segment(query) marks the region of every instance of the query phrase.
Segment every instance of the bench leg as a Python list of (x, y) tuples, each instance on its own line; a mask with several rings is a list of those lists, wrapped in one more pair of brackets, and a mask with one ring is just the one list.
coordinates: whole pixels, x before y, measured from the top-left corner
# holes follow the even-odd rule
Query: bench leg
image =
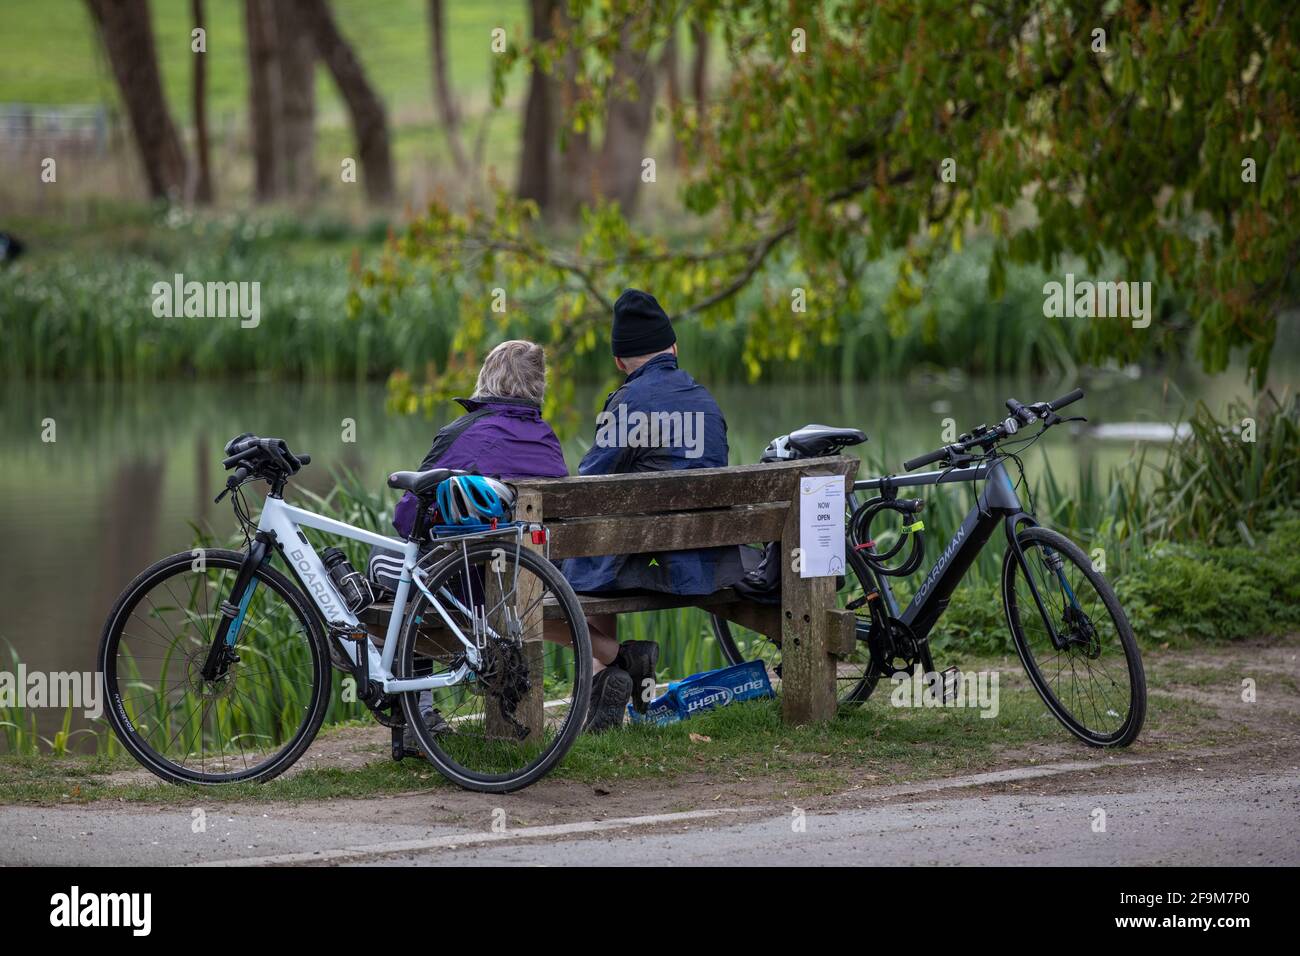
[[(523, 653), (528, 666), (530, 689), (515, 710), (515, 720), (529, 731), (526, 739), (534, 743), (542, 741), (545, 718), (543, 679), (544, 666), (543, 615), (542, 601), (538, 600), (543, 584), (534, 574), (521, 570), (513, 606), (520, 610), (533, 606), (532, 610), (522, 622), (524, 638)], [(485, 724), (488, 737), (516, 738), (516, 728), (502, 713), (499, 700), (489, 695), (485, 700)], [(486, 605), (490, 607), (500, 601), (500, 593), (490, 574), (485, 583)], [(494, 628), (501, 630), (506, 626), (503, 617), (499, 612), (491, 622)]]
[(836, 607), (834, 577), (801, 578), (793, 552), (799, 541), (799, 501), (794, 500), (782, 537), (782, 598), (781, 617), (782, 639), (782, 704), (784, 721), (789, 724), (800, 724), (831, 719), (837, 712), (836, 659), (833, 654), (839, 651), (839, 643), (828, 610)]

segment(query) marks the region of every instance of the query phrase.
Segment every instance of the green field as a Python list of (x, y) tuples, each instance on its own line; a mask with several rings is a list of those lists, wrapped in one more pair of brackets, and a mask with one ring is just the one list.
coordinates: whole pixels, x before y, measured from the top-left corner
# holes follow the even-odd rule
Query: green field
[[(93, 40), (89, 15), (81, 0), (6, 0), (0, 6), (0, 101), (40, 104), (90, 104), (115, 102), (116, 94), (105, 58)], [(399, 120), (407, 113), (431, 114), (432, 88), (425, 0), (334, 0), (332, 6), (344, 34), (352, 43), (393, 114)], [(470, 108), (485, 104), (489, 82), (490, 30), (502, 26), (513, 38), (523, 37), (527, 29), (526, 6), (518, 0), (460, 1), (447, 4), (450, 65), (454, 86)], [(247, 76), (242, 0), (209, 0), (207, 6), (209, 107), (214, 118), (246, 110)], [(152, 7), (155, 37), (166, 91), (176, 118), (188, 124), (191, 114), (190, 4), (181, 0), (153, 0)], [(342, 105), (323, 66), (318, 71), (318, 106), (325, 117), (338, 113)]]

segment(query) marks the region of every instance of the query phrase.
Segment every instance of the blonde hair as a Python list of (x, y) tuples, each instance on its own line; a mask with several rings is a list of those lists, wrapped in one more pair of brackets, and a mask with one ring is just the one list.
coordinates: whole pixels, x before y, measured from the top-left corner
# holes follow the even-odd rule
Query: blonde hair
[(480, 370), (472, 398), (479, 399), (491, 397), (520, 398), (541, 405), (545, 397), (546, 381), (546, 366), (544, 349), (536, 343), (525, 340), (508, 340), (497, 345), (486, 357)]

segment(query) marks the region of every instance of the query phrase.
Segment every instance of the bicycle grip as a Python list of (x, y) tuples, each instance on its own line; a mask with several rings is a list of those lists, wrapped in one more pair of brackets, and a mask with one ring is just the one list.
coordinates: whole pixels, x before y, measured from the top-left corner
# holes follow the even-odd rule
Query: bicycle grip
[(1049, 407), (1054, 411), (1073, 403), (1084, 397), (1084, 392), (1082, 388), (1077, 388), (1069, 393), (1056, 399), (1049, 403)]
[(948, 455), (949, 450), (947, 446), (918, 457), (907, 460), (903, 464), (904, 471), (910, 471), (927, 464), (942, 460)]

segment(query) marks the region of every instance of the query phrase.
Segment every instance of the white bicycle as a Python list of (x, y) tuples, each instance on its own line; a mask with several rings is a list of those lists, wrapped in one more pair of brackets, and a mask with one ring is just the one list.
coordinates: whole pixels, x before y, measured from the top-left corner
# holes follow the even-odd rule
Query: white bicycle
[[(461, 472), (445, 469), (391, 474), (387, 484), (421, 499), (416, 527), (406, 541), (387, 537), (288, 504), (282, 499), (286, 483), (311, 457), (292, 453), (284, 441), (244, 434), (226, 445), (227, 490), (246, 539), (246, 550), (201, 548), (168, 556), (139, 574), (119, 597), (106, 622), (98, 654), (112, 727), (126, 749), (148, 769), (170, 782), (208, 784), (269, 780), (289, 768), (309, 747), (325, 716), (331, 694), (331, 662), (355, 679), (356, 695), (392, 733), (394, 759), (405, 756), (401, 735), (409, 727), (425, 757), (453, 782), (472, 790), (503, 793), (527, 786), (546, 774), (566, 753), (584, 724), (592, 685), (591, 641), (577, 596), (553, 564), (526, 544), (545, 545), (546, 529), (513, 521), (442, 536), (429, 516), (438, 485)], [(403, 570), (390, 602), (373, 603), (373, 587), (336, 548), (319, 555), (303, 529), (399, 551)], [(271, 486), (255, 525), (242, 487), (260, 479)], [(289, 574), (271, 564), (278, 555)]]

